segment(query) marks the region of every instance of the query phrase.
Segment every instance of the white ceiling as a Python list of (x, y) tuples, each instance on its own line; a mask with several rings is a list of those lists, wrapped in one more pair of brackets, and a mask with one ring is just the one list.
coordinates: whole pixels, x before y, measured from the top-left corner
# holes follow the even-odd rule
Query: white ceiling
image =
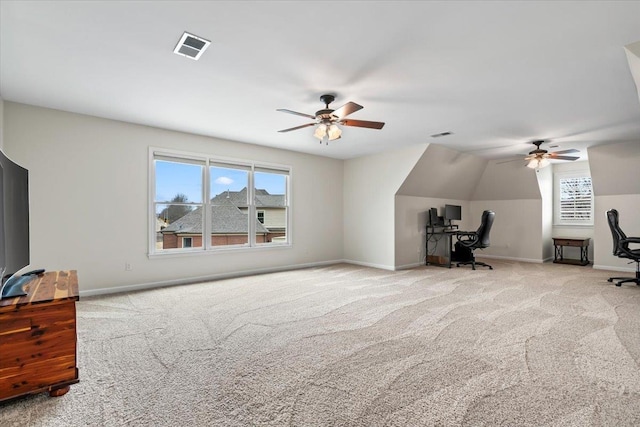
[[(6, 100), (204, 135), (345, 159), (428, 141), (494, 159), (530, 152), (532, 139), (549, 139), (563, 149), (640, 139), (640, 103), (623, 46), (640, 40), (640, 2), (403, 2), (367, 1), (363, 2), (187, 1), (60, 1), (0, 1), (0, 96)], [(342, 139), (322, 146), (312, 137), (313, 127), (283, 134), (276, 131), (310, 122), (307, 118), (275, 111), (284, 108), (311, 114), (324, 107), (318, 97), (324, 93), (336, 93), (335, 109), (350, 100), (366, 107), (349, 118), (387, 122), (382, 130), (344, 127)], [(198, 62), (172, 53), (184, 30), (213, 42)], [(433, 140), (429, 135), (452, 130), (453, 136)]]

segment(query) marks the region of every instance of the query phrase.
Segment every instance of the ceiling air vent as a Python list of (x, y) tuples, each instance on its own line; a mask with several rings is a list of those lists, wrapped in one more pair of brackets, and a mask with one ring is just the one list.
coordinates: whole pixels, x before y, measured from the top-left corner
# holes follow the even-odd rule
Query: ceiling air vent
[(437, 138), (446, 136), (451, 135), (454, 133), (449, 131), (448, 131), (440, 133), (431, 135), (432, 138)]
[(174, 53), (196, 60), (198, 60), (204, 51), (207, 49), (211, 42), (209, 41), (189, 33), (185, 32), (180, 39), (174, 50)]

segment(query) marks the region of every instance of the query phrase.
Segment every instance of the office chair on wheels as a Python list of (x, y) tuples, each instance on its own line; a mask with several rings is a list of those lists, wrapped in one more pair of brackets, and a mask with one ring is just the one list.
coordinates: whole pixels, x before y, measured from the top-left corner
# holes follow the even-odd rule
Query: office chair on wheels
[(608, 279), (609, 282), (618, 281), (614, 284), (619, 287), (624, 283), (629, 282), (633, 282), (640, 286), (640, 247), (636, 249), (629, 248), (629, 244), (640, 244), (640, 237), (627, 237), (624, 232), (620, 229), (618, 219), (619, 215), (617, 209), (609, 209), (606, 213), (608, 223), (612, 233), (613, 241), (613, 255), (622, 258), (630, 259), (636, 263), (636, 273), (635, 278), (627, 277), (612, 277)]
[(458, 233), (457, 238), (456, 246), (463, 250), (466, 249), (471, 251), (469, 260), (461, 261), (456, 264), (456, 266), (471, 264), (474, 271), (476, 266), (476, 265), (488, 267), (489, 269), (493, 269), (493, 267), (483, 262), (479, 262), (475, 260), (474, 250), (478, 249), (482, 249), (490, 246), (489, 234), (494, 220), (495, 214), (493, 211), (485, 210), (482, 215), (481, 223), (476, 232), (464, 233)]

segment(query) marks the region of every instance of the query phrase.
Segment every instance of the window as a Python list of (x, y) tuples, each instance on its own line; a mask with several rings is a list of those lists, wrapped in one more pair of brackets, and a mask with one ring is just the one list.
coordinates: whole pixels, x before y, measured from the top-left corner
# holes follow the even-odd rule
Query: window
[(288, 176), (281, 171), (265, 168), (256, 168), (254, 175), (254, 200), (255, 206), (261, 208), (257, 213), (258, 225), (255, 236), (256, 242), (263, 244), (270, 244), (286, 242), (287, 238), (287, 194), (286, 192)]
[(153, 229), (150, 241), (150, 254), (213, 251), (225, 248), (247, 248), (269, 245), (290, 245), (290, 225), (289, 200), (290, 166), (260, 164), (248, 161), (223, 159), (151, 148), (150, 153), (150, 218)]
[(554, 225), (593, 225), (593, 195), (591, 177), (584, 173), (556, 173), (554, 179)]

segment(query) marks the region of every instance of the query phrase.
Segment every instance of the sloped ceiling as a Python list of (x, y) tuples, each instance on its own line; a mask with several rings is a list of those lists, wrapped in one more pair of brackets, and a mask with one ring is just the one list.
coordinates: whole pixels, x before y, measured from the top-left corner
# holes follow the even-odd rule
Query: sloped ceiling
[(598, 196), (613, 195), (640, 194), (640, 140), (623, 143), (611, 144), (589, 148), (589, 163), (593, 186), (594, 194)]
[(636, 88), (638, 95), (640, 101), (640, 41), (625, 46), (625, 51), (630, 70), (635, 83)]
[(430, 144), (418, 161), (399, 189), (397, 195), (453, 199), (462, 200), (470, 200), (474, 190), (487, 164), (487, 160), (473, 155), (463, 153), (438, 145)]
[(525, 167), (523, 161), (502, 163), (494, 160), (488, 162), (487, 166), (481, 178), (477, 184), (472, 200), (520, 200), (541, 199), (541, 194), (535, 170)]

